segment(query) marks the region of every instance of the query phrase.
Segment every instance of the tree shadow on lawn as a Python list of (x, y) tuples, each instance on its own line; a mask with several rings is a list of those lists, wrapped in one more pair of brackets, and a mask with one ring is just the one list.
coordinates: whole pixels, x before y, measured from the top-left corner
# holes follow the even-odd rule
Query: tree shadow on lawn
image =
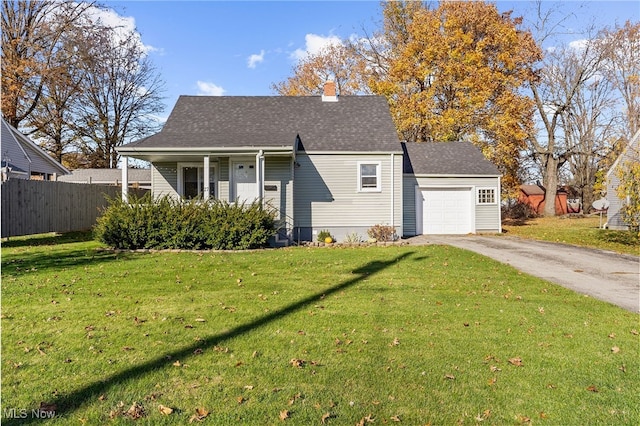
[(50, 233), (32, 236), (16, 237), (3, 238), (2, 247), (7, 248), (13, 248), (31, 246), (41, 246), (62, 244), (80, 242), (85, 242), (94, 240), (93, 231), (76, 231), (78, 232), (58, 233)]
[[(160, 368), (164, 367), (174, 359), (185, 359), (194, 356), (194, 351), (208, 349), (220, 344), (224, 341), (255, 330), (315, 303), (322, 298), (351, 287), (364, 279), (408, 258), (416, 252), (407, 252), (387, 261), (372, 261), (352, 271), (357, 276), (344, 282), (318, 292), (278, 310), (248, 323), (236, 327), (226, 332), (210, 336), (200, 341), (176, 351), (165, 354), (140, 365), (130, 368), (106, 378), (97, 380), (90, 384), (67, 395), (62, 395), (47, 403), (55, 407), (55, 413), (56, 417), (70, 414), (85, 404), (95, 400), (111, 388), (135, 379)], [(8, 426), (33, 423), (42, 421), (36, 417), (21, 419), (3, 419), (2, 424)]]
[(122, 252), (116, 252), (109, 250), (83, 249), (74, 250), (54, 251), (44, 254), (41, 252), (29, 253), (22, 252), (2, 255), (2, 275), (19, 274), (38, 271), (43, 272), (49, 270), (61, 270), (67, 268), (89, 266), (96, 263), (103, 263), (113, 261), (127, 260), (133, 257), (134, 253)]

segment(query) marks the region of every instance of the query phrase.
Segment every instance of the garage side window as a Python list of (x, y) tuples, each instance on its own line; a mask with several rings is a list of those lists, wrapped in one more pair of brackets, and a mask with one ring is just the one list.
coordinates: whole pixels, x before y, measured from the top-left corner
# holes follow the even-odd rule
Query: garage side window
[(497, 200), (496, 199), (496, 188), (477, 188), (477, 204), (496, 204)]
[(377, 192), (381, 191), (381, 166), (380, 162), (358, 162), (358, 192)]

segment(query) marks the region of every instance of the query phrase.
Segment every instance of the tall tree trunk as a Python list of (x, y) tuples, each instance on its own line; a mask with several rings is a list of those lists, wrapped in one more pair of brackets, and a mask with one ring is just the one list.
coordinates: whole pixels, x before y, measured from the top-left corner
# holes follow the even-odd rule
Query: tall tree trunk
[(543, 214), (546, 217), (552, 217), (556, 215), (555, 206), (555, 201), (557, 193), (559, 159), (554, 158), (553, 154), (545, 154), (546, 158), (543, 181), (545, 188), (545, 204)]

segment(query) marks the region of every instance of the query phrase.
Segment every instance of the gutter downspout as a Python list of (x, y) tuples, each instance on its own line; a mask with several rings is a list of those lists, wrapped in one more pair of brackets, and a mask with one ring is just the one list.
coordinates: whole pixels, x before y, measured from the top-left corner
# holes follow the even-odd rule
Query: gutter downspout
[(259, 150), (256, 156), (256, 165), (257, 171), (256, 169), (257, 189), (257, 197), (261, 202), (264, 208), (264, 199), (263, 195), (264, 181), (264, 160), (265, 162), (263, 150)]
[(394, 163), (394, 153), (390, 153), (391, 159), (391, 186), (390, 190), (391, 196), (391, 201), (390, 205), (391, 209), (391, 213), (390, 217), (391, 221), (390, 225), (395, 228), (395, 207), (394, 203), (395, 199), (395, 187), (394, 183), (395, 178)]
[(205, 155), (203, 159), (203, 200), (207, 202), (210, 198), (210, 160), (209, 155)]
[(498, 177), (498, 178), (497, 199), (496, 199), (498, 206), (498, 226), (499, 234), (502, 234), (501, 212), (501, 176)]

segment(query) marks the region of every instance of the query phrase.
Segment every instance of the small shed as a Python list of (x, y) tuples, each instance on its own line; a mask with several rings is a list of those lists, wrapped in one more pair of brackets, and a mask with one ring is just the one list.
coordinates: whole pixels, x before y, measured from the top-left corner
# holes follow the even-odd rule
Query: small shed
[[(518, 201), (523, 204), (530, 206), (535, 213), (539, 215), (543, 214), (545, 206), (546, 190), (543, 186), (536, 184), (527, 184), (520, 186)], [(567, 204), (567, 193), (566, 189), (561, 187), (557, 190), (555, 202), (555, 213), (557, 216), (567, 214), (570, 212)]]

